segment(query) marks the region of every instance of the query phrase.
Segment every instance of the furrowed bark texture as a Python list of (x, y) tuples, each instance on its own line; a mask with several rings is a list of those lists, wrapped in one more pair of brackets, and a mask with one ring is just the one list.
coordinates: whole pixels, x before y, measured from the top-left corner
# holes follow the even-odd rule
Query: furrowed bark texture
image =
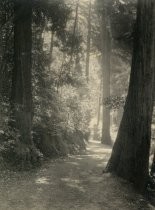
[(107, 166), (107, 171), (116, 173), (117, 175), (126, 179), (134, 183), (134, 186), (142, 193), (146, 187), (148, 177), (149, 173), (148, 169), (149, 167), (149, 154), (151, 134), (151, 126), (152, 116), (154, 97), (155, 68), (154, 61), (154, 40), (155, 18), (154, 0), (139, 0), (137, 7), (137, 22), (134, 40), (134, 46), (132, 63), (129, 89), (124, 111), (123, 117), (121, 122), (118, 134), (113, 149), (111, 157)]
[(12, 96), (11, 101), (13, 105), (13, 112), (15, 123), (15, 128), (18, 130), (21, 137), (21, 141), (26, 144), (32, 144), (31, 132), (32, 122), (32, 92), (31, 69), (31, 63), (32, 41), (32, 27), (31, 29), (32, 21), (32, 4), (31, 0), (16, 0), (15, 2), (14, 11), (15, 15), (14, 20), (14, 67), (12, 75)]

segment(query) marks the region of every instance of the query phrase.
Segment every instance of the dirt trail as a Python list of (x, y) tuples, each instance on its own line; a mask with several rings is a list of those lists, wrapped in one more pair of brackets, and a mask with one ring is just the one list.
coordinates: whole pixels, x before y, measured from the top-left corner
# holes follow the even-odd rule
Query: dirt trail
[(1, 187), (0, 192), (0, 210), (139, 210), (153, 210), (155, 208), (146, 202), (132, 190), (125, 181), (115, 178), (108, 174), (103, 175), (102, 170), (109, 157), (111, 150), (108, 148), (95, 141), (90, 141), (86, 151), (81, 155), (72, 156), (65, 159), (54, 160), (47, 162), (39, 169), (32, 172), (15, 173), (7, 171), (0, 174), (0, 184)]

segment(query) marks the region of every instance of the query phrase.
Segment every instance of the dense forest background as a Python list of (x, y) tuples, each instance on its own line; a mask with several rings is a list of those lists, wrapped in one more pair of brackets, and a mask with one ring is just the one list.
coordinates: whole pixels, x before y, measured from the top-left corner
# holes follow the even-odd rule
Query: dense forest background
[[(135, 17), (135, 1), (125, 4), (113, 1), (105, 4), (99, 1), (92, 5), (91, 1), (86, 2), (42, 1), (5, 1), (1, 2), (1, 44), (1, 113), (2, 117), (1, 124), (1, 148), (2, 156), (15, 164), (20, 161), (29, 160), (31, 164), (38, 161), (43, 155), (48, 156), (63, 155), (77, 151), (81, 148), (85, 148), (84, 142), (88, 140), (90, 133), (89, 127), (91, 119), (98, 115), (98, 119), (93, 124), (98, 126), (102, 119), (100, 110), (102, 105), (103, 100), (106, 108), (103, 112), (103, 124), (102, 141), (108, 144), (111, 142), (110, 135), (110, 109), (114, 112), (111, 118), (115, 121), (112, 125), (119, 124), (120, 120), (116, 115), (122, 114), (118, 111), (123, 105), (125, 96), (127, 92), (132, 46), (131, 48), (132, 33)], [(113, 24), (108, 26), (108, 37), (104, 37), (104, 29), (107, 24)], [(111, 56), (112, 63), (112, 69), (109, 65)], [(104, 50), (104, 44), (105, 40), (108, 44)], [(106, 9), (106, 14), (102, 14), (104, 9)], [(103, 65), (108, 65), (103, 71)], [(107, 55), (108, 60), (104, 63)], [(112, 38), (114, 43), (111, 46)]]
[(91, 138), (106, 146), (113, 147), (111, 156), (104, 171), (112, 173), (133, 183), (138, 192), (143, 193), (147, 190), (153, 191), (155, 187), (154, 124), (154, 109), (155, 49), (155, 6), (153, 0), (94, 0), (0, 0), (0, 7), (0, 102), (0, 162), (1, 168), (9, 168), (9, 170), (28, 170), (37, 168), (43, 164), (45, 160), (72, 155), (80, 154), (86, 150)]

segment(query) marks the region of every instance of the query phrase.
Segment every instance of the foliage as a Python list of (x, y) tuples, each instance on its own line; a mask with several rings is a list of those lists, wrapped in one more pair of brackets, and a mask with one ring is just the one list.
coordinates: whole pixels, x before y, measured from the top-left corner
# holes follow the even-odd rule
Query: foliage
[[(34, 107), (33, 130), (33, 134), (34, 142), (38, 149), (47, 157), (65, 155), (69, 153), (73, 153), (85, 148), (84, 140), (88, 139), (89, 132), (88, 128), (90, 117), (90, 110), (86, 103), (84, 104), (79, 91), (81, 87), (85, 88), (86, 85), (84, 81), (85, 79), (79, 69), (80, 64), (77, 69), (76, 58), (81, 59), (78, 55), (82, 52), (80, 46), (81, 40), (81, 36), (75, 36), (67, 27), (65, 30), (65, 22), (63, 26), (59, 22), (60, 28), (56, 27), (57, 31), (54, 37), (52, 59), (49, 56), (49, 49), (46, 45), (46, 42), (49, 43), (49, 39), (43, 39), (41, 34), (47, 34), (47, 38), (53, 23), (53, 15), (51, 18), (47, 17), (47, 22), (43, 22), (42, 28), (36, 23), (34, 24), (38, 27), (34, 27), (33, 56), (33, 91)], [(50, 7), (54, 6), (52, 10), (56, 12), (56, 9), (53, 2)], [(66, 7), (61, 5), (61, 10), (66, 10)], [(61, 16), (65, 13), (61, 12)], [(52, 26), (52, 30), (56, 30)], [(61, 19), (65, 21), (64, 18)]]
[(124, 107), (126, 98), (125, 96), (111, 96), (108, 98), (104, 99), (103, 104), (105, 106), (110, 109), (116, 110), (120, 108), (120, 107)]
[[(82, 50), (81, 43), (83, 40), (81, 33), (73, 34), (71, 25), (67, 26), (68, 21), (73, 19), (70, 8), (61, 0), (50, 1), (42, 0), (32, 1), (33, 14), (32, 31), (32, 76), (33, 98), (33, 121), (32, 134), (34, 145), (32, 146), (24, 144), (19, 134), (18, 130), (13, 130), (11, 125), (13, 123), (11, 116), (12, 107), (10, 101), (10, 94), (12, 86), (11, 81), (12, 69), (14, 65), (14, 59), (13, 55), (14, 47), (13, 25), (14, 13), (13, 6), (15, 2), (13, 1), (2, 0), (0, 3), (0, 28), (2, 35), (0, 38), (1, 43), (0, 50), (0, 88), (1, 100), (0, 112), (1, 116), (0, 131), (0, 137), (1, 141), (0, 148), (0, 154), (9, 165), (15, 166), (19, 169), (24, 169), (38, 165), (38, 158), (49, 157), (64, 155), (69, 153), (73, 153), (85, 148), (85, 140), (88, 140), (89, 131), (88, 127), (90, 119), (90, 108), (82, 99), (83, 95), (79, 92), (80, 88), (86, 89), (85, 79), (82, 72), (82, 69), (79, 63), (82, 58)], [(53, 48), (53, 59), (51, 59), (49, 47), (46, 47), (46, 40)], [(52, 32), (54, 36), (54, 40), (51, 44), (49, 38), (46, 39)], [(59, 60), (55, 59), (58, 55)]]

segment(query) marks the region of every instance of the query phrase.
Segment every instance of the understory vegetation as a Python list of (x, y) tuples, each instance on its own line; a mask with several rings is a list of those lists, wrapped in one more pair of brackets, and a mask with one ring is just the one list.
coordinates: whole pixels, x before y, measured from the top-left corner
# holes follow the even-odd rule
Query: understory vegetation
[(0, 125), (0, 165), (4, 168), (23, 170), (28, 170), (40, 166), (44, 160), (78, 154), (86, 150), (89, 140), (93, 138), (105, 146), (112, 148), (112, 152), (104, 172), (114, 174), (132, 183), (135, 188), (139, 193), (154, 192), (155, 186), (155, 147), (154, 138), (155, 116), (154, 103), (155, 61), (154, 57), (155, 51), (155, 4), (153, 0), (77, 0), (0, 0), (0, 7)]
[[(83, 57), (84, 53), (84, 49), (81, 45), (83, 41), (81, 31), (77, 28), (78, 20), (77, 5), (73, 3), (73, 9), (63, 1), (36, 1), (32, 2), (22, 1), (10, 1), (2, 0), (0, 4), (1, 44), (1, 57), (1, 77), (0, 86), (1, 101), (0, 112), (1, 116), (0, 135), (1, 142), (0, 151), (1, 157), (8, 163), (21, 169), (40, 164), (41, 159), (52, 157), (63, 156), (69, 154), (73, 154), (85, 149), (86, 142), (90, 136), (89, 124), (93, 107), (89, 105), (91, 94), (90, 88), (86, 81), (85, 71), (80, 64), (85, 62)], [(29, 27), (29, 31), (25, 31), (24, 37), (20, 38), (20, 32), (23, 33), (22, 25), (24, 21), (25, 27)], [(32, 55), (28, 59), (21, 54), (23, 53)], [(17, 61), (23, 57), (24, 66)], [(22, 13), (25, 6), (27, 9), (27, 13)], [(23, 39), (17, 45), (17, 39)], [(18, 51), (19, 46), (23, 52)], [(29, 69), (24, 72), (24, 67)], [(27, 119), (29, 113), (31, 119)], [(29, 45), (27, 48), (27, 41), (29, 41)], [(18, 45), (23, 45), (23, 49)], [(27, 15), (32, 16), (29, 19)], [(26, 127), (22, 128), (22, 124)], [(23, 123), (20, 118), (23, 118)], [(27, 125), (29, 122), (31, 126)]]

